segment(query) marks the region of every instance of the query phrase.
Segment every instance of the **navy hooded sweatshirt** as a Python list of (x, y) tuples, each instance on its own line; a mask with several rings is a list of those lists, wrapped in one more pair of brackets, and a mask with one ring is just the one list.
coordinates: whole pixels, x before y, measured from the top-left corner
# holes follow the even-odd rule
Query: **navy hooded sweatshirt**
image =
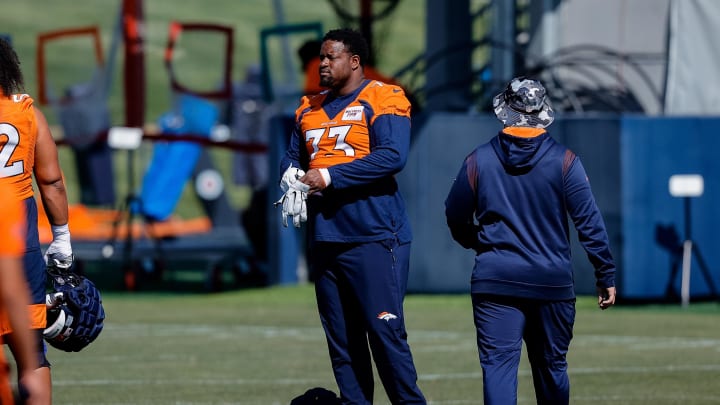
[(464, 247), (475, 250), (476, 254), (472, 278), (471, 292), (544, 300), (567, 300), (575, 297), (568, 218), (572, 220), (577, 231), (580, 242), (595, 270), (596, 285), (603, 288), (615, 286), (615, 268), (604, 223), (596, 203), (585, 171), (579, 159), (573, 152), (554, 140), (544, 130), (508, 127), (487, 143), (479, 146), (465, 160), (453, 184), (445, 202), (447, 223), (454, 239)]

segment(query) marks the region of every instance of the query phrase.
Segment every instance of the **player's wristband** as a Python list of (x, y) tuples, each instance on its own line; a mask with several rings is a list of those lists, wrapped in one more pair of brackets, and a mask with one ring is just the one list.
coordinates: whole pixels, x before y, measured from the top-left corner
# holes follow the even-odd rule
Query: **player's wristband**
[(68, 224), (62, 225), (51, 225), (51, 229), (53, 236), (53, 240), (61, 240), (69, 242), (70, 240), (70, 234)]
[(323, 179), (326, 187), (330, 186), (331, 182), (331, 177), (327, 168), (320, 168), (318, 169)]

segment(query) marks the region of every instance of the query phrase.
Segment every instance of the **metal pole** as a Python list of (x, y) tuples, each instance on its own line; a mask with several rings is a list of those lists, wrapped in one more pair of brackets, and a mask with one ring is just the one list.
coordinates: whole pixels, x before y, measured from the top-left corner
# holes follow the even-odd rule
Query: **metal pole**
[(361, 32), (367, 41), (369, 49), (369, 59), (367, 64), (371, 66), (375, 66), (374, 40), (372, 26), (373, 22), (372, 17), (372, 0), (360, 0), (361, 18), (360, 17)]
[(685, 239), (683, 245), (683, 254), (681, 280), (681, 304), (684, 309), (689, 305), (690, 297), (690, 276), (691, 272), (692, 250), (691, 227), (691, 205), (690, 197), (685, 197), (684, 200)]
[(143, 0), (123, 0), (123, 13), (124, 24), (123, 29), (125, 44), (124, 77), (125, 100), (125, 125), (129, 127), (136, 127), (143, 128), (145, 116), (145, 81), (144, 58), (144, 32)]
[(685, 226), (685, 240), (692, 240), (691, 233), (691, 197), (684, 197), (684, 204)]
[[(294, 88), (297, 86), (297, 74), (293, 62), (293, 57), (294, 53), (291, 48), (289, 39), (287, 35), (284, 35), (280, 38), (282, 51), (285, 79), (284, 84)], [(285, 17), (283, 2), (282, 0), (274, 0), (273, 3), (276, 25), (280, 26), (285, 25), (286, 20)]]
[(691, 269), (692, 247), (692, 240), (685, 240), (683, 244), (683, 258), (682, 265), (681, 288), (681, 299), (682, 307), (684, 308), (688, 307), (690, 299), (690, 275)]
[[(516, 17), (517, 7), (514, 1), (499, 0), (493, 3), (494, 11), (494, 18), (492, 26), (492, 38), (494, 42), (491, 52), (491, 58), (492, 78), (495, 84), (500, 86), (514, 77), (515, 73), (516, 55), (515, 51), (517, 30), (516, 21)], [(496, 91), (495, 86), (490, 86), (491, 91)]]

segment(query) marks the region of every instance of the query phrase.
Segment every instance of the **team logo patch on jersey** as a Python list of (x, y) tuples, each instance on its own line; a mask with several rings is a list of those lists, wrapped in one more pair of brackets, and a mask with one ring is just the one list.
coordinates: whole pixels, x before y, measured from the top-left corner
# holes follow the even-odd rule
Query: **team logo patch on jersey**
[(363, 106), (352, 106), (354, 107), (349, 107), (345, 109), (344, 114), (343, 112), (342, 120), (347, 121), (358, 121), (362, 120)]
[(28, 94), (13, 94), (12, 97), (13, 102), (17, 103), (21, 102), (26, 98), (30, 97), (29, 96)]
[(377, 315), (377, 319), (388, 321), (392, 319), (397, 319), (397, 316), (391, 313), (387, 312), (381, 312), (381, 313)]

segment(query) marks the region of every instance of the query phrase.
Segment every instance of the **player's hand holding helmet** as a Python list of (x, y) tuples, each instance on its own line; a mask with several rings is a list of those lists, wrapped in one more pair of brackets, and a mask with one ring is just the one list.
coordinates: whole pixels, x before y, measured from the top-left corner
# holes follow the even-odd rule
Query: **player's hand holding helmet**
[(78, 352), (95, 340), (102, 331), (104, 324), (105, 314), (100, 293), (92, 282), (85, 277), (74, 273), (67, 267), (50, 257), (47, 269), (49, 277), (52, 279), (53, 291), (46, 295), (47, 317), (47, 326), (43, 334), (46, 341), (55, 348), (68, 352)]
[(53, 236), (53, 240), (49, 245), (44, 255), (45, 262), (49, 266), (55, 266), (68, 269), (71, 267), (73, 260), (73, 254), (71, 246), (70, 234), (68, 224), (57, 226), (55, 225), (51, 226)]
[(283, 226), (288, 227), (288, 216), (293, 217), (293, 226), (300, 227), (302, 222), (307, 221), (307, 207), (306, 205), (308, 186), (297, 180), (306, 174), (303, 170), (290, 166), (283, 175), (279, 185), (285, 194), (274, 204), (275, 206), (282, 205), (282, 218)]

